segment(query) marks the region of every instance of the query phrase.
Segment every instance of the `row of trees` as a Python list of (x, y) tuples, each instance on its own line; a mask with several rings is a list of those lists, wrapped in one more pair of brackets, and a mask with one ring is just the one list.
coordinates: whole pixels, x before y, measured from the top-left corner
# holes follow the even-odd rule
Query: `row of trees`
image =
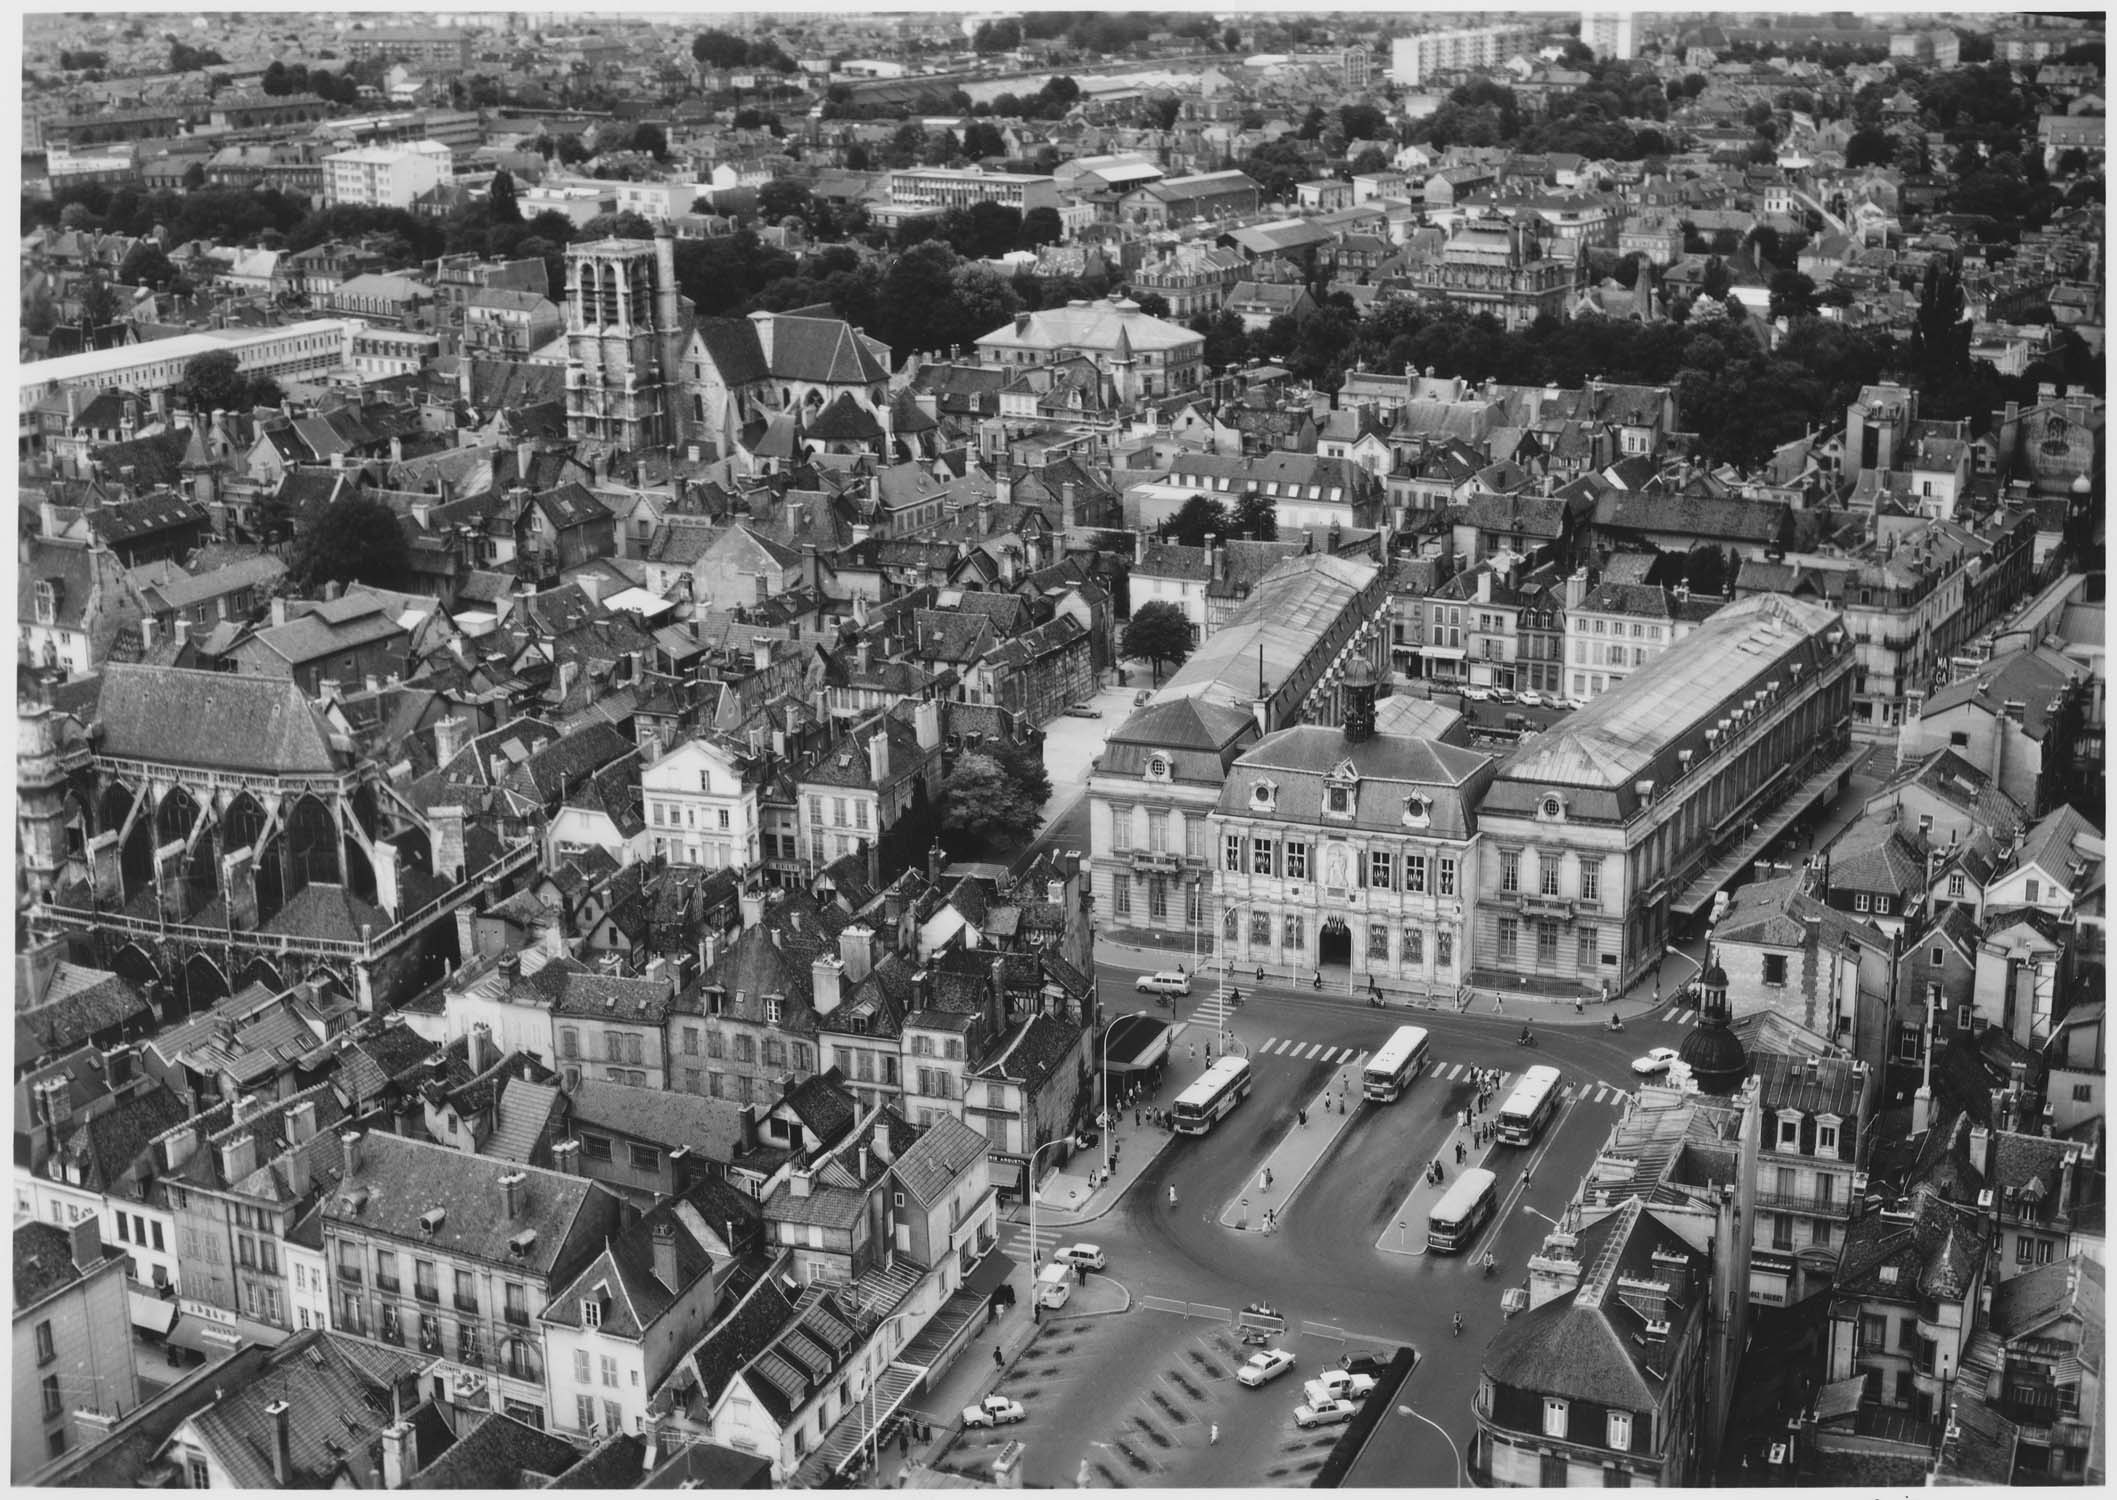
[(267, 66), (260, 81), (261, 91), (268, 96), (277, 97), (308, 93), (330, 102), (349, 105), (358, 101), (361, 81), (352, 71), (334, 71), (322, 68), (311, 70), (307, 64), (298, 62), (290, 66), (276, 59)]

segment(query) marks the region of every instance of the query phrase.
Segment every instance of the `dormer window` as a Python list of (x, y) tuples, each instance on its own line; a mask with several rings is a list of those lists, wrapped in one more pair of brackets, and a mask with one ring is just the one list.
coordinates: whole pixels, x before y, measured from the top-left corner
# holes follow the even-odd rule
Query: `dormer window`
[(56, 590), (49, 580), (37, 580), (34, 586), (34, 599), (35, 617), (38, 624), (48, 626), (55, 623), (56, 611)]
[(1149, 756), (1146, 766), (1147, 779), (1158, 781), (1167, 781), (1171, 777), (1171, 764), (1165, 756), (1157, 754)]
[(1253, 809), (1269, 811), (1275, 807), (1276, 799), (1276, 785), (1268, 780), (1261, 780), (1253, 785), (1250, 801)]
[(592, 1297), (580, 1299), (580, 1317), (582, 1325), (585, 1329), (597, 1329), (600, 1325), (600, 1303)]
[(1430, 800), (1422, 794), (1412, 793), (1404, 798), (1404, 821), (1409, 824), (1422, 824), (1430, 818), (1431, 805)]
[(1562, 801), (1557, 795), (1545, 795), (1538, 804), (1538, 816), (1545, 820), (1560, 820), (1564, 814), (1564, 806)]
[(1329, 814), (1344, 816), (1352, 813), (1352, 789), (1344, 785), (1332, 784), (1326, 787), (1326, 809)]
[(765, 1019), (768, 1024), (777, 1024), (781, 1018), (781, 996), (767, 996), (764, 1001), (765, 1013)]

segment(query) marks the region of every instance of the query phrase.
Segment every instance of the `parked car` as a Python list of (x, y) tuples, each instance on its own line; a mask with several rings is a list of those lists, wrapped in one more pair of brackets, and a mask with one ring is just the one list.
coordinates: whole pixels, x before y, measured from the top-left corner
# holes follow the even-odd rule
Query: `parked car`
[(1477, 686), (1465, 686), (1460, 689), (1460, 696), (1465, 699), (1480, 702), (1491, 701), (1493, 695), (1490, 689)]
[(1237, 1371), (1238, 1383), (1252, 1387), (1261, 1386), (1294, 1367), (1295, 1360), (1292, 1354), (1282, 1349), (1272, 1348), (1252, 1354)]
[(1167, 996), (1188, 996), (1191, 992), (1190, 976), (1180, 971), (1163, 971), (1139, 976), (1135, 984), (1136, 992), (1160, 994)]
[(1294, 1414), (1296, 1427), (1307, 1428), (1346, 1422), (1359, 1410), (1352, 1402), (1340, 1399), (1333, 1399), (1315, 1403), (1306, 1403), (1296, 1407)]
[(1104, 1270), (1106, 1263), (1105, 1253), (1099, 1246), (1087, 1243), (1080, 1243), (1054, 1251), (1053, 1262), (1077, 1268), (1084, 1267), (1095, 1270)]
[(1152, 696), (1153, 689), (1141, 689), (1136, 692), (1133, 702), (1135, 707), (1144, 706)]
[(974, 1405), (964, 1408), (962, 1418), (965, 1428), (988, 1427), (1017, 1423), (1025, 1419), (1026, 1414), (1022, 1404), (994, 1393)]
[(1508, 704), (1517, 701), (1516, 693), (1511, 689), (1504, 687), (1494, 687), (1491, 691), (1491, 700), (1499, 703)]
[(1086, 704), (1074, 704), (1064, 708), (1063, 713), (1068, 716), (1089, 719), (1099, 719), (1103, 717), (1102, 710)]
[(1525, 706), (1536, 707), (1543, 707), (1546, 703), (1544, 696), (1536, 690), (1524, 690), (1519, 695), (1518, 701)]
[(1679, 1055), (1676, 1049), (1664, 1046), (1652, 1049), (1646, 1054), (1633, 1060), (1631, 1064), (1632, 1071), (1637, 1075), (1646, 1076), (1665, 1073)]
[(1314, 1405), (1333, 1400), (1361, 1401), (1374, 1390), (1377, 1381), (1372, 1374), (1358, 1373), (1343, 1369), (1328, 1370), (1306, 1382), (1304, 1392), (1307, 1402)]

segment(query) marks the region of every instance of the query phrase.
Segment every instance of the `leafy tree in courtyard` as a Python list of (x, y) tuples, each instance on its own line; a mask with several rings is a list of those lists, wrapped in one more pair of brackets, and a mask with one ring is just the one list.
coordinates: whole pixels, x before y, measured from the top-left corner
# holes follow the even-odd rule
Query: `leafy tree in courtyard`
[(1769, 313), (1774, 318), (1784, 317), (1793, 318), (1813, 314), (1817, 308), (1817, 288), (1812, 278), (1798, 271), (1783, 270), (1773, 273), (1769, 284), (1770, 292)]
[(1040, 810), (992, 756), (972, 752), (961, 757), (943, 785), (943, 826), (950, 831), (995, 844), (1016, 843), (1035, 833)]
[(1040, 810), (1052, 794), (1052, 784), (1039, 746), (1002, 744), (992, 749), (992, 756), (1018, 791), (1031, 804)]
[(410, 557), (408, 545), (395, 513), (384, 501), (357, 493), (325, 505), (297, 519), (294, 548), (289, 563), (289, 577), (300, 591), (313, 591), (330, 582), (359, 582), (387, 588), (402, 586)]
[(1159, 682), (1163, 664), (1181, 665), (1191, 650), (1191, 626), (1180, 607), (1170, 601), (1154, 601), (1141, 606), (1128, 622), (1120, 644), (1121, 655), (1129, 659), (1148, 662), (1152, 665), (1155, 681)]
[(1230, 517), (1231, 534), (1261, 541), (1274, 541), (1278, 539), (1276, 503), (1252, 488), (1238, 499)]
[[(90, 327), (107, 326), (119, 320), (122, 314), (122, 305), (115, 289), (106, 278), (99, 274), (92, 277), (83, 285), (80, 296), (83, 325)], [(233, 362), (234, 356), (228, 354), (227, 359)]]
[(1179, 510), (1160, 525), (1158, 532), (1163, 538), (1191, 547), (1203, 547), (1205, 536), (1212, 535), (1225, 538), (1231, 534), (1230, 514), (1222, 503), (1204, 495), (1192, 495)]

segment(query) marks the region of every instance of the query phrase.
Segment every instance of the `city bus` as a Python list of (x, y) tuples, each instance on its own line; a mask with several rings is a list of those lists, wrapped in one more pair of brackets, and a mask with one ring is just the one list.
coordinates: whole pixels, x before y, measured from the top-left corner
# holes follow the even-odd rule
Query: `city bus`
[(1225, 1056), (1215, 1062), (1177, 1098), (1173, 1107), (1173, 1129), (1180, 1133), (1201, 1135), (1250, 1093), (1252, 1081), (1250, 1064), (1244, 1057)]
[(1429, 1250), (1450, 1253), (1466, 1248), (1495, 1209), (1498, 1195), (1496, 1175), (1487, 1168), (1471, 1168), (1464, 1171), (1430, 1212), (1427, 1239)]
[(1428, 1058), (1428, 1031), (1423, 1027), (1405, 1026), (1397, 1029), (1383, 1046), (1368, 1059), (1363, 1068), (1363, 1092), (1368, 1101), (1393, 1102), (1411, 1082), (1424, 1071)]
[(1531, 1146), (1558, 1105), (1560, 1072), (1553, 1066), (1539, 1065), (1528, 1068), (1501, 1107), (1497, 1127), (1497, 1139), (1505, 1145)]

